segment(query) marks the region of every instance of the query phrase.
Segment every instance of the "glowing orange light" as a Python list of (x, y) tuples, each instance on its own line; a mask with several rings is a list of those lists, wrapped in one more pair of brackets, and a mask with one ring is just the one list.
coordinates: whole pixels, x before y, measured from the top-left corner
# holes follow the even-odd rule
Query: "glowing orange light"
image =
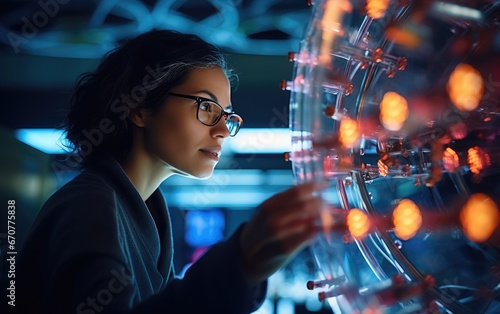
[(360, 131), (357, 123), (355, 120), (348, 118), (344, 118), (341, 122), (340, 126), (339, 135), (339, 141), (346, 147), (351, 148), (355, 146), (359, 139), (360, 135)]
[(400, 45), (406, 46), (410, 48), (415, 48), (419, 46), (421, 42), (421, 39), (417, 33), (413, 32), (397, 27), (389, 27), (386, 31), (386, 35), (387, 39)]
[(378, 19), (383, 17), (384, 16), (389, 4), (389, 0), (367, 0), (366, 8), (367, 14), (370, 18), (374, 19)]
[(378, 165), (379, 173), (382, 176), (387, 176), (388, 172), (388, 166), (384, 164), (385, 163), (381, 160), (378, 160), (377, 165)]
[(483, 150), (477, 146), (470, 148), (468, 151), (467, 161), (469, 165), (470, 171), (475, 174), (479, 174), (484, 168), (488, 167), (491, 163), (489, 155)]
[(445, 169), (449, 172), (453, 172), (459, 165), (459, 158), (457, 154), (454, 150), (449, 147), (444, 151), (443, 156), (443, 165)]
[(474, 242), (484, 242), (490, 237), (500, 221), (500, 215), (497, 204), (487, 195), (482, 193), (477, 193), (470, 196), (469, 200), (467, 202), (463, 207), (460, 214), (460, 218), (465, 235)]
[(399, 131), (408, 117), (409, 113), (408, 105), (406, 99), (395, 92), (387, 92), (384, 96), (380, 104), (380, 120), (384, 127), (389, 130), (394, 131)]
[(375, 63), (379, 63), (383, 61), (384, 57), (384, 51), (380, 48), (378, 48), (374, 50), (372, 54), (372, 59)]
[(448, 82), (447, 88), (450, 99), (457, 108), (462, 111), (469, 111), (474, 110), (478, 106), (483, 94), (484, 86), (481, 74), (471, 66), (467, 64), (459, 64), (450, 75)]
[(368, 217), (362, 210), (355, 208), (350, 210), (347, 216), (347, 221), (346, 223), (350, 233), (354, 237), (360, 239), (364, 238), (367, 234), (370, 228), (370, 222)]
[(321, 220), (324, 232), (326, 233), (327, 232), (333, 227), (335, 222), (331, 214), (328, 210), (323, 209), (320, 213)]
[(352, 5), (350, 1), (346, 0), (341, 0), (337, 1), (327, 1), (324, 6), (324, 15), (321, 21), (323, 31), (322, 36), (322, 44), (320, 48), (320, 54), (318, 57), (320, 64), (327, 65), (331, 64), (331, 48), (333, 43), (339, 36), (343, 36), (342, 21), (343, 15), (352, 11)]
[(422, 223), (422, 218), (420, 210), (416, 204), (412, 201), (408, 199), (403, 199), (393, 211), (393, 219), (394, 230), (397, 237), (403, 240), (407, 240), (413, 237), (417, 232), (420, 228)]

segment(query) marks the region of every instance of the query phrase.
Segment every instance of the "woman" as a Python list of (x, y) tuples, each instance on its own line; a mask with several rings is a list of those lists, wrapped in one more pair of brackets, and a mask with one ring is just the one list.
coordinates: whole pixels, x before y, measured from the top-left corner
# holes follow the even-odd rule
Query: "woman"
[(316, 230), (315, 223), (321, 204), (314, 192), (324, 187), (321, 183), (298, 186), (274, 196), (259, 206), (253, 218), (226, 240), (216, 245), (191, 266), (182, 279), (175, 277), (172, 259), (173, 253), (171, 227), (167, 209), (158, 187), (167, 178), (174, 174), (198, 178), (210, 177), (218, 160), (224, 140), (238, 132), (242, 119), (232, 111), (230, 96), (230, 75), (222, 54), (218, 49), (195, 36), (164, 30), (155, 30), (141, 35), (127, 42), (104, 58), (96, 71), (83, 77), (76, 87), (66, 125), (67, 135), (83, 168), (82, 173), (55, 193), (45, 204), (36, 220), (17, 266), (16, 309), (22, 313), (244, 313), (256, 310), (265, 298), (266, 279), (303, 246)]

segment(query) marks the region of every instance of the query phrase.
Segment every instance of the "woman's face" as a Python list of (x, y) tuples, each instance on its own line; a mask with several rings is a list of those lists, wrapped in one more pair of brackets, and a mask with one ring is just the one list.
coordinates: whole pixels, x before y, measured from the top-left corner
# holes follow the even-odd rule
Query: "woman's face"
[[(196, 119), (197, 105), (195, 100), (172, 96), (168, 96), (165, 102), (158, 112), (152, 114), (148, 113), (144, 126), (145, 146), (147, 152), (164, 163), (166, 167), (174, 173), (199, 178), (205, 178), (210, 176), (219, 159), (223, 141), (230, 135), (223, 116), (215, 126), (205, 126)], [(182, 84), (173, 88), (170, 92), (207, 98), (219, 103), (224, 109), (230, 108), (230, 84), (224, 72), (218, 67), (204, 69), (196, 69), (189, 72), (187, 80)]]

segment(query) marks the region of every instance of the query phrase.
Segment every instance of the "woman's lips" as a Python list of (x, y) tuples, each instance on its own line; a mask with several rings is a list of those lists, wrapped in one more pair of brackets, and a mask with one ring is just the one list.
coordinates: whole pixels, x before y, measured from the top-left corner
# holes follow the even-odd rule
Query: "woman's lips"
[(213, 160), (218, 161), (219, 161), (220, 151), (220, 149), (200, 149), (200, 151), (206, 155), (208, 157)]

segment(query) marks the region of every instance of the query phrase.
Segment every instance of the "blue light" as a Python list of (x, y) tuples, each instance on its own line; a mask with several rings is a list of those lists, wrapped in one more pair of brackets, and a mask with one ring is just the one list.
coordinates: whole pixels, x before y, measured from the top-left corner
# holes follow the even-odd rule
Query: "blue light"
[(224, 150), (234, 153), (247, 154), (257, 154), (261, 153), (266, 154), (287, 152), (291, 150), (291, 131), (286, 128), (250, 128), (248, 129), (241, 129), (235, 138), (228, 139), (224, 145)]
[(198, 211), (194, 210), (192, 211), (188, 211), (186, 215), (186, 223), (185, 242), (194, 247), (205, 247), (210, 246), (220, 241), (224, 238), (225, 218), (222, 212), (215, 210), (204, 210)]
[[(248, 129), (241, 129), (236, 137), (226, 141), (223, 148), (224, 152), (239, 154), (280, 154), (291, 150), (291, 133), (289, 129), (285, 128), (252, 128)], [(31, 146), (48, 154), (65, 154), (63, 142), (65, 138), (62, 130), (46, 128), (48, 129), (20, 129), (15, 132), (15, 136), (21, 141)]]
[(52, 129), (20, 129), (15, 132), (15, 137), (24, 143), (33, 147), (45, 153), (50, 154), (62, 154), (66, 153), (64, 147), (62, 143), (62, 139), (64, 139), (64, 133), (62, 130)]

